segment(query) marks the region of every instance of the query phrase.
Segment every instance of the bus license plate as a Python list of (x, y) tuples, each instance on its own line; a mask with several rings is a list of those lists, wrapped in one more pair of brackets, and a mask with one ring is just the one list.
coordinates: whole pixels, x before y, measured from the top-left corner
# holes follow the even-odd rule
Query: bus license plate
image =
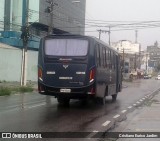
[(60, 89), (60, 92), (63, 93), (71, 93), (71, 89)]

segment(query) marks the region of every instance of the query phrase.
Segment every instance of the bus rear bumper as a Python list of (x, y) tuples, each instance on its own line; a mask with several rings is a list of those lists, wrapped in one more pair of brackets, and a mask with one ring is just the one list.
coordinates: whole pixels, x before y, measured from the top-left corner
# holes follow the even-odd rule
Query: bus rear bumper
[[(53, 96), (57, 97), (61, 96), (59, 97), (66, 97), (74, 99), (83, 98), (88, 97), (89, 95), (91, 96), (95, 96), (95, 83), (94, 83), (90, 85), (85, 87), (73, 88), (60, 88), (47, 86), (39, 82), (38, 83), (38, 90), (40, 94)], [(65, 92), (65, 90), (68, 91), (70, 92)]]

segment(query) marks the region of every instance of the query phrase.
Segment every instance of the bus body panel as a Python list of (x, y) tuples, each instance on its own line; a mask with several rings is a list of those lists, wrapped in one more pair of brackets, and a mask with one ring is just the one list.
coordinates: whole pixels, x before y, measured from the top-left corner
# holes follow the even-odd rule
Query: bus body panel
[[(42, 79), (39, 78), (38, 81), (39, 93), (48, 95), (52, 95), (56, 97), (61, 96), (72, 98), (76, 98), (85, 97), (89, 95), (96, 97), (104, 97), (104, 95), (110, 95), (117, 94), (121, 89), (121, 72), (119, 62), (120, 64), (118, 52), (113, 51), (110, 47), (103, 45), (105, 44), (100, 43), (92, 37), (80, 36), (76, 35), (76, 36), (59, 35), (61, 36), (56, 35), (58, 36), (50, 36), (44, 37), (41, 41), (39, 51), (38, 67), (41, 68), (42, 72)], [(44, 52), (44, 42), (48, 39), (75, 39), (86, 40), (89, 42), (88, 47), (88, 51), (87, 56), (79, 57), (72, 56), (72, 57), (69, 56), (51, 57), (46, 56)], [(101, 45), (107, 50), (109, 50), (113, 52), (115, 61), (114, 67), (110, 67), (107, 63), (107, 60), (106, 63), (108, 65), (102, 65), (100, 66), (97, 61), (97, 51), (96, 47), (97, 43)], [(93, 76), (93, 82), (91, 79)]]
[(63, 63), (50, 63), (45, 65), (44, 76), (44, 82), (50, 86), (59, 87), (81, 87), (87, 85), (86, 82), (87, 69), (87, 65), (85, 64), (81, 64)]

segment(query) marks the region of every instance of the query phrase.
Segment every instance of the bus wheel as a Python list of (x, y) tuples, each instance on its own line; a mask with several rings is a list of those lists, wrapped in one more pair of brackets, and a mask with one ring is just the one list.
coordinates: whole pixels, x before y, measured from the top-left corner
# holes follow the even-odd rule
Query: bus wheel
[(112, 102), (115, 102), (117, 98), (117, 94), (113, 94), (115, 95), (112, 95)]
[(106, 103), (106, 95), (104, 95), (104, 97), (102, 99), (102, 105), (105, 105)]
[(98, 97), (96, 98), (96, 102), (101, 105), (105, 105), (106, 103), (106, 96), (102, 96), (104, 97)]
[(104, 96), (102, 98), (102, 104), (105, 105), (106, 103), (106, 97), (108, 94), (108, 85), (105, 90)]
[(96, 103), (101, 105), (105, 105), (106, 104), (106, 100), (105, 97), (96, 97), (95, 100)]
[(71, 99), (67, 98), (58, 97), (57, 100), (60, 105), (69, 105), (70, 100)]

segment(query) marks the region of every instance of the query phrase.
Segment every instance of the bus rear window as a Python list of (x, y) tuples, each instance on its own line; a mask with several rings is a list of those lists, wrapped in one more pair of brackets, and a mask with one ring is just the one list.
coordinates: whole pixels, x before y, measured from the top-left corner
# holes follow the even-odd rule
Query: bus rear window
[(88, 42), (87, 40), (73, 39), (49, 39), (45, 41), (45, 54), (51, 56), (86, 56), (88, 51)]

